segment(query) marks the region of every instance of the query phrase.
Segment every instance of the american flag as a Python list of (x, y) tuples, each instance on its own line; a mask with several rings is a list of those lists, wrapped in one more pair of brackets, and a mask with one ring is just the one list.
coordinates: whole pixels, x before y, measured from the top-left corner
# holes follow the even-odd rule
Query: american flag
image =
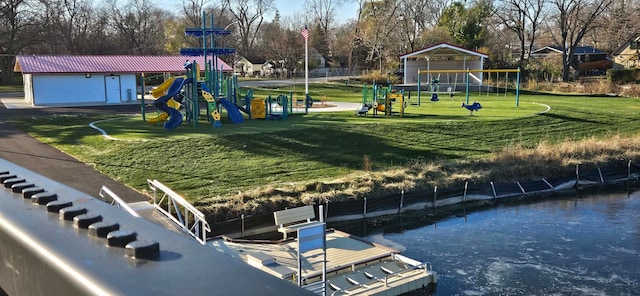
[(305, 27), (301, 32), (301, 33), (305, 40), (308, 40), (309, 33), (306, 25)]

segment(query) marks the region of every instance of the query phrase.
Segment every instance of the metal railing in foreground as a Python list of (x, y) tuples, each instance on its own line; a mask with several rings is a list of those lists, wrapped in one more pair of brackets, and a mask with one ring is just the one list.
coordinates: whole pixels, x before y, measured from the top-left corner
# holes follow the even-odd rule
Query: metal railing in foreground
[(135, 217), (140, 217), (138, 213), (133, 209), (123, 200), (117, 195), (110, 190), (110, 189), (103, 185), (99, 192), (99, 196), (104, 200), (108, 202), (107, 197), (111, 199), (111, 200), (110, 204), (125, 211)]
[[(205, 218), (205, 215), (178, 194), (157, 180), (147, 180), (148, 185), (153, 191), (153, 203), (155, 208), (166, 216), (203, 245), (206, 243), (207, 235), (211, 230), (209, 225)], [(158, 191), (162, 192), (162, 196), (158, 198)], [(166, 202), (166, 209), (162, 207), (163, 202)]]

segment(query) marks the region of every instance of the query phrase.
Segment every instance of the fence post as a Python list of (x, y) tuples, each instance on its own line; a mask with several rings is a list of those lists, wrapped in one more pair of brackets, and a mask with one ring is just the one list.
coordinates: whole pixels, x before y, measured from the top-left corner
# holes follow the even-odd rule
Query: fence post
[(241, 214), (241, 237), (243, 237), (244, 239), (245, 227), (245, 214), (243, 214), (245, 213)]
[(324, 216), (325, 221), (327, 220), (328, 216), (328, 208), (329, 202), (328, 199), (325, 203), (325, 207)]
[(465, 182), (463, 197), (462, 199), (462, 203), (465, 203), (467, 191), (468, 185), (468, 181)]
[(599, 176), (600, 178), (601, 184), (604, 184), (604, 181), (603, 176), (601, 172), (601, 170), (598, 166), (597, 170), (598, 169)]
[(497, 197), (497, 196), (494, 184), (491, 180), (490, 184), (492, 189), (493, 197), (494, 195), (494, 201)]
[(367, 216), (367, 199), (365, 196), (363, 206), (363, 215), (365, 219)]
[(437, 192), (437, 186), (434, 186), (434, 190), (433, 201), (432, 208), (436, 208)]

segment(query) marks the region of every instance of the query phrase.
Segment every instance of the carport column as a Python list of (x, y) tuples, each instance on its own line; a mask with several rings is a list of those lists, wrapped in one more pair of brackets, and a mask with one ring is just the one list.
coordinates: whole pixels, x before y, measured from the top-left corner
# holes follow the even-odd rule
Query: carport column
[(407, 82), (407, 58), (405, 57), (403, 57), (403, 82), (406, 86)]
[(519, 103), (520, 89), (520, 76), (521, 78), (520, 72), (520, 68), (518, 67), (517, 75), (516, 88), (516, 107), (519, 107)]
[(463, 56), (463, 70), (466, 70), (467, 68), (466, 64), (467, 56), (465, 56), (467, 55)]
[(430, 59), (428, 55), (427, 57), (427, 68), (428, 74), (427, 79), (427, 83), (429, 86), (430, 88), (430, 84), (432, 80), (430, 69)]
[[(144, 73), (141, 73), (140, 77), (141, 83), (141, 90), (142, 88), (141, 95), (141, 102), (140, 104), (142, 117), (143, 121), (146, 121), (145, 116), (145, 80)], [(136, 96), (137, 98), (137, 93)]]
[(420, 106), (421, 94), (420, 95), (421, 87), (421, 77), (420, 68), (418, 68), (417, 83), (417, 105)]
[[(483, 65), (484, 61), (484, 58), (482, 57), (480, 57), (480, 65), (479, 70), (483, 70), (484, 69)], [(483, 81), (483, 78), (484, 72), (480, 72), (479, 75), (480, 81)], [(489, 78), (487, 79), (490, 79), (490, 75)], [(497, 82), (497, 79), (496, 80)], [(497, 83), (496, 84), (497, 86)]]
[(469, 82), (469, 78), (470, 72), (468, 68), (466, 70), (466, 76), (465, 74), (466, 80), (466, 103), (468, 106), (469, 102), (469, 86), (470, 88)]

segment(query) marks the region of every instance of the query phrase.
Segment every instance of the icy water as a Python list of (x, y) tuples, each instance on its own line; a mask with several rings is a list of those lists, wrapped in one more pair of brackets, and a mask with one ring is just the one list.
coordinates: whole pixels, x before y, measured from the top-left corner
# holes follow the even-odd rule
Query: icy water
[(418, 213), (360, 223), (357, 227), (345, 225), (339, 228), (364, 236), (368, 239), (403, 249), (403, 254), (411, 258), (432, 263), (434, 269), (440, 276), (434, 295), (640, 295), (640, 190), (620, 193), (579, 194), (549, 198), (542, 200), (503, 204), (473, 210), (460, 208), (444, 218)]

